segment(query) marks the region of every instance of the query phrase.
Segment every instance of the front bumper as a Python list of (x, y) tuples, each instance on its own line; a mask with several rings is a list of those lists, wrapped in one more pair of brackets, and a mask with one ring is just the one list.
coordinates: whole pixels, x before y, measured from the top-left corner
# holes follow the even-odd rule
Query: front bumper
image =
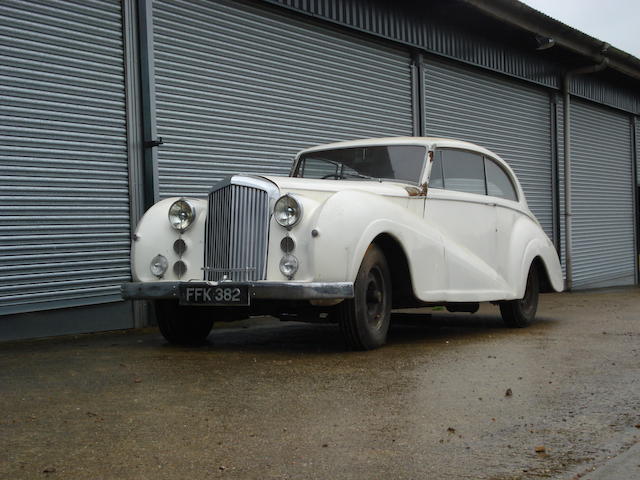
[(352, 282), (312, 283), (290, 282), (248, 282), (244, 283), (232, 282), (200, 282), (157, 281), (153, 282), (130, 282), (122, 285), (122, 294), (125, 299), (150, 299), (148, 300), (178, 298), (180, 283), (193, 287), (204, 286), (217, 286), (232, 287), (240, 285), (245, 285), (249, 287), (249, 294), (251, 299), (270, 300), (312, 300), (335, 299), (345, 299), (354, 297), (354, 286)]

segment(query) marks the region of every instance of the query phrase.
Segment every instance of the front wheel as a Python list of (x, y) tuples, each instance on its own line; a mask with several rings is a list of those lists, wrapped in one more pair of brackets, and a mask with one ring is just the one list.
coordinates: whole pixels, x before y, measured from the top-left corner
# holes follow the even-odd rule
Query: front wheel
[(338, 318), (341, 330), (348, 346), (355, 350), (369, 350), (385, 345), (390, 322), (391, 300), (391, 283), (389, 269), (385, 258), (381, 250), (374, 245), (370, 245), (366, 253), (357, 275), (354, 287), (355, 298), (341, 302), (338, 308)]
[(500, 302), (500, 308), (501, 314), (504, 321), (508, 327), (517, 328), (523, 328), (529, 326), (534, 319), (536, 314), (539, 294), (539, 285), (538, 272), (536, 267), (532, 265), (528, 274), (526, 287), (524, 295), (522, 299)]
[(156, 318), (160, 331), (165, 339), (171, 344), (184, 345), (193, 345), (202, 344), (208, 336), (213, 326), (213, 320), (210, 309), (199, 307), (186, 307), (178, 305), (177, 301), (167, 300), (160, 300), (155, 302), (155, 310)]

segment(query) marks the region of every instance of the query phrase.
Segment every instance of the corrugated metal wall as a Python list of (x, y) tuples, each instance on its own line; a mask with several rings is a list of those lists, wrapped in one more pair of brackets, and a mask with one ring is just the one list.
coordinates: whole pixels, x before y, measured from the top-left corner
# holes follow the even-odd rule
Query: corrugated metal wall
[(158, 149), (160, 196), (185, 195), (205, 195), (211, 185), (223, 175), (241, 172), (250, 173), (287, 174), (294, 154), (302, 148), (333, 141), (375, 136), (408, 135), (412, 134), (412, 111), (410, 65), (408, 53), (327, 27), (303, 21), (291, 15), (237, 1), (157, 0), (154, 4), (155, 73), (158, 133), (166, 142)]
[(625, 110), (629, 112), (640, 113), (640, 95), (637, 89), (625, 86), (617, 85), (613, 82), (604, 80), (597, 75), (586, 75), (576, 76), (571, 79), (571, 93), (575, 96), (618, 109)]
[(477, 71), (430, 59), (425, 61), (425, 97), (426, 135), (451, 137), (476, 143), (492, 150), (506, 160), (516, 173), (526, 195), (529, 206), (551, 238), (553, 229), (551, 127), (549, 94), (545, 91), (522, 85)]
[[(559, 87), (558, 67), (532, 50), (518, 50), (508, 43), (493, 41), (486, 36), (455, 27), (451, 19), (442, 19), (442, 13), (434, 15), (434, 6), (428, 2), (399, 4), (395, 2), (382, 2), (367, 0), (263, 0), (281, 6), (394, 41), (422, 49), (425, 51), (514, 76), (547, 86)], [(450, 11), (457, 12), (455, 4)]]
[(120, 300), (119, 283), (129, 279), (129, 213), (121, 3), (117, 1), (80, 1), (76, 2), (5, 0), (0, 3), (0, 105), (0, 199), (0, 313), (11, 313)]
[(634, 212), (630, 116), (612, 110), (572, 99), (571, 110), (571, 131), (572, 167), (573, 283), (575, 288), (591, 288), (634, 283), (635, 265)]
[[(561, 76), (567, 66), (553, 61), (532, 48), (516, 47), (508, 42), (508, 36), (502, 41), (489, 38), (485, 35), (472, 32), (455, 24), (454, 13), (445, 18), (428, 2), (399, 4), (394, 2), (380, 2), (368, 0), (262, 0), (309, 15), (421, 49), (425, 51), (539, 84), (559, 89), (561, 85)], [(593, 75), (574, 77), (572, 84), (572, 93), (587, 99), (636, 113), (640, 113), (640, 93), (635, 89), (603, 80)], [(456, 13), (456, 4), (449, 10)]]

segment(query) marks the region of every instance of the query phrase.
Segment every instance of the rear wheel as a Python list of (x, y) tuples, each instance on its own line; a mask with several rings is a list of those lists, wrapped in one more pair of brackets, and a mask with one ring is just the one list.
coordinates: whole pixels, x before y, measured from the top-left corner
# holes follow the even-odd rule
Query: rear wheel
[(357, 275), (354, 287), (355, 298), (341, 302), (338, 308), (338, 318), (341, 329), (346, 342), (351, 349), (358, 350), (369, 350), (385, 345), (390, 321), (391, 301), (391, 285), (389, 269), (385, 257), (378, 247), (371, 245), (366, 253)]
[(524, 295), (522, 299), (500, 302), (500, 309), (502, 317), (507, 326), (514, 328), (521, 328), (529, 326), (534, 319), (536, 314), (539, 294), (539, 278), (537, 268), (532, 265), (528, 274), (526, 287)]
[(169, 300), (160, 300), (155, 302), (155, 309), (156, 319), (160, 330), (165, 339), (171, 344), (186, 345), (193, 345), (202, 344), (208, 336), (213, 326), (213, 318), (209, 309), (200, 307), (187, 307), (178, 305), (177, 301)]

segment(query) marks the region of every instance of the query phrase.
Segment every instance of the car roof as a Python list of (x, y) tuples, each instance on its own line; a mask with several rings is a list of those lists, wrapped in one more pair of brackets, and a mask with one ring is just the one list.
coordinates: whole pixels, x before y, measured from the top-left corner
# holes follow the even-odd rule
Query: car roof
[(418, 137), (400, 136), (395, 137), (369, 138), (338, 142), (320, 145), (303, 150), (298, 153), (298, 156), (307, 153), (318, 151), (342, 148), (348, 148), (370, 146), (399, 145), (420, 145), (429, 148), (435, 148), (439, 147), (446, 148), (458, 148), (476, 151), (502, 160), (498, 155), (483, 147), (473, 143), (451, 138), (431, 137)]
[(519, 201), (526, 206), (527, 202), (521, 185), (515, 173), (505, 160), (495, 153), (483, 147), (473, 143), (451, 138), (433, 137), (419, 137), (400, 136), (394, 137), (369, 138), (331, 143), (317, 146), (300, 151), (296, 156), (296, 161), (303, 154), (319, 151), (346, 148), (373, 146), (398, 145), (415, 145), (424, 146), (429, 149), (438, 148), (454, 148), (474, 151), (488, 156), (499, 161), (508, 172), (516, 187)]

